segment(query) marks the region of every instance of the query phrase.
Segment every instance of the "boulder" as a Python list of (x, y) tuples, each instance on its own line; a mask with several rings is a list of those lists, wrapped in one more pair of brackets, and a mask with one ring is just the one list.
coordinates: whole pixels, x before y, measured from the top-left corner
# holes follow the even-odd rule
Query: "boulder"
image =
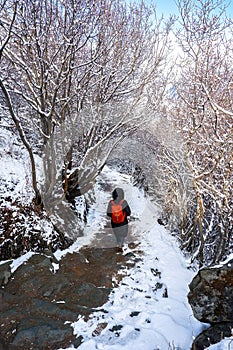
[(232, 335), (233, 321), (233, 259), (227, 263), (221, 266), (206, 268), (201, 269), (193, 279), (189, 286), (190, 290), (188, 295), (188, 299), (193, 311), (194, 315), (199, 321), (210, 324), (210, 327), (199, 335), (194, 341), (192, 347), (193, 350), (203, 350), (212, 344), (215, 344), (219, 342), (224, 338)]
[(220, 267), (206, 268), (201, 269), (189, 285), (190, 291), (188, 295), (188, 299), (193, 311), (195, 317), (202, 322), (213, 324), (213, 323), (226, 322), (233, 322), (233, 307), (232, 309), (233, 301), (233, 260)]

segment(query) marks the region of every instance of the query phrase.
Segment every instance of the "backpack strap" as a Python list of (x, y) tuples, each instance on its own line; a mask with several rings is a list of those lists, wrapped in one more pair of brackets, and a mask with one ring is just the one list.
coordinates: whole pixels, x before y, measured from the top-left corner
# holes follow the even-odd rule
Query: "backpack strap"
[[(122, 199), (119, 203), (119, 205), (122, 205), (124, 201), (124, 199)], [(123, 208), (122, 207), (122, 209), (123, 209)]]

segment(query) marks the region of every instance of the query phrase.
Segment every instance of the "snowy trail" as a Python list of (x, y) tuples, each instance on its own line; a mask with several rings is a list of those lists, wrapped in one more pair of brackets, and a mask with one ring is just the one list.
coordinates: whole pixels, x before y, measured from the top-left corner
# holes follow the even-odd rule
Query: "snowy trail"
[[(89, 222), (85, 235), (91, 242), (96, 233), (101, 230), (106, 232), (106, 207), (112, 191), (117, 185), (125, 190), (125, 197), (132, 208), (132, 216), (137, 219), (130, 223), (131, 229), (131, 238), (140, 243), (139, 248), (143, 253), (140, 260), (134, 268), (124, 272), (125, 276), (119, 286), (112, 291), (108, 303), (100, 307), (106, 311), (95, 312), (87, 322), (81, 317), (73, 324), (74, 332), (77, 336), (82, 335), (84, 340), (79, 350), (94, 350), (98, 349), (107, 350), (162, 350), (175, 349), (186, 350), (190, 349), (193, 338), (206, 326), (199, 322), (193, 317), (191, 308), (187, 302), (188, 285), (191, 281), (195, 273), (191, 270), (187, 269), (188, 265), (181, 253), (175, 240), (166, 229), (157, 223), (158, 214), (155, 206), (136, 188), (131, 185), (128, 178), (106, 168), (104, 175), (104, 181), (110, 183), (111, 190), (107, 192), (96, 189), (96, 205), (90, 215)], [(104, 243), (104, 235), (97, 244)], [(114, 246), (114, 239), (109, 240)], [(125, 254), (131, 250), (125, 249)], [(111, 236), (111, 228), (108, 235)]]
[[(108, 201), (111, 197), (112, 190), (118, 185), (125, 190), (125, 196), (131, 207), (133, 219), (130, 224), (130, 233), (127, 241), (139, 244), (138, 248), (144, 253), (140, 256), (141, 260), (133, 268), (123, 271), (123, 278), (119, 286), (113, 290), (107, 303), (100, 308), (89, 320), (84, 320), (81, 316), (72, 326), (75, 334), (83, 336), (83, 344), (77, 349), (84, 350), (94, 350), (98, 349), (107, 350), (189, 350), (194, 337), (207, 327), (193, 318), (192, 311), (187, 301), (188, 285), (196, 272), (187, 269), (187, 264), (178, 247), (174, 237), (157, 223), (158, 214), (156, 208), (150, 200), (145, 198), (142, 193), (130, 183), (130, 178), (106, 167), (101, 175), (95, 190), (95, 204), (91, 210), (83, 237), (79, 237), (73, 245), (65, 250), (56, 252), (55, 256), (59, 261), (65, 254), (77, 251), (85, 245), (96, 245), (100, 247), (110, 247), (115, 246), (115, 240), (105, 214)], [(23, 152), (13, 159), (9, 154), (18, 152), (18, 147), (14, 148), (15, 139), (8, 135), (9, 131), (4, 131), (3, 136), (7, 141), (0, 150), (1, 156), (0, 162), (1, 172), (1, 195), (7, 196), (9, 192), (13, 199), (21, 196), (25, 203), (30, 203), (33, 195), (27, 178), (30, 174), (28, 156)], [(233, 346), (233, 339), (226, 339), (215, 345), (209, 347), (209, 350), (230, 350)], [(28, 253), (12, 261), (11, 270), (13, 272), (33, 255), (33, 251)], [(74, 349), (73, 345), (65, 350)], [(46, 227), (49, 236), (50, 227)], [(162, 296), (167, 292), (167, 297)]]

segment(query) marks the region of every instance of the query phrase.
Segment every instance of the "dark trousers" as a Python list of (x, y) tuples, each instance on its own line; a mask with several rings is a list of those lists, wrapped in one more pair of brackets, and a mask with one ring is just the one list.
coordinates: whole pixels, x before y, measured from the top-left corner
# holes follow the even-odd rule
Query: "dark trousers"
[(126, 237), (128, 233), (128, 224), (125, 224), (125, 225), (114, 227), (113, 226), (113, 231), (116, 238), (117, 244), (118, 246), (122, 247), (124, 243)]

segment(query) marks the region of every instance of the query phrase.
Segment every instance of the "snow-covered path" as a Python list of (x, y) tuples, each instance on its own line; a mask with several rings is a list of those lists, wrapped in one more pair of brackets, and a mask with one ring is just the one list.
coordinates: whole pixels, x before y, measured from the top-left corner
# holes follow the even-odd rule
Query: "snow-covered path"
[[(102, 306), (100, 311), (93, 314), (91, 319), (85, 321), (82, 317), (72, 325), (77, 336), (82, 335), (84, 340), (79, 350), (94, 350), (98, 349), (109, 350), (159, 350), (177, 349), (184, 350), (189, 350), (193, 339), (206, 326), (199, 322), (193, 317), (192, 312), (187, 300), (188, 286), (195, 273), (189, 268), (185, 259), (182, 255), (175, 240), (168, 231), (157, 223), (158, 214), (156, 208), (149, 199), (145, 198), (142, 192), (131, 185), (128, 177), (106, 168), (102, 176), (105, 183), (110, 191), (103, 191), (96, 187), (96, 204), (89, 216), (89, 222), (84, 237), (80, 239), (80, 244), (90, 243), (97, 232), (101, 231), (107, 235), (111, 236), (111, 229), (106, 228), (106, 207), (112, 191), (117, 185), (125, 190), (125, 196), (131, 207), (134, 219), (130, 224), (131, 233), (130, 238), (139, 243), (138, 248), (144, 253), (140, 256), (141, 260), (132, 269), (125, 271), (126, 275), (118, 287), (114, 289), (110, 296), (108, 303)], [(99, 244), (105, 241), (101, 235)], [(114, 238), (107, 241), (114, 243)], [(124, 254), (130, 251), (125, 248)]]

